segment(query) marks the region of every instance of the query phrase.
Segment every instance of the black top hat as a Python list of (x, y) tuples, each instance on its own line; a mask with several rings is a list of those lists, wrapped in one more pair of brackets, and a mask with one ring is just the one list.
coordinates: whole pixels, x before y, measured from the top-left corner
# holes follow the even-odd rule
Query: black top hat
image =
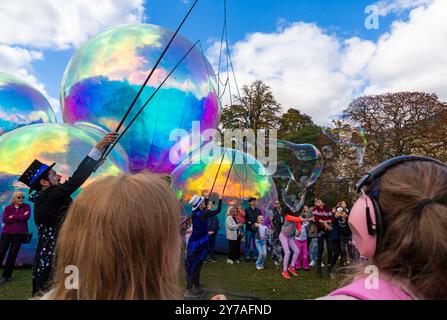
[(34, 160), (32, 163), (25, 171), (18, 180), (24, 183), (25, 184), (30, 188), (30, 192), (33, 190), (38, 190), (39, 188), (39, 182), (41, 178), (42, 177), (52, 169), (52, 167), (57, 163), (54, 163), (50, 166), (47, 165), (42, 163), (38, 160)]

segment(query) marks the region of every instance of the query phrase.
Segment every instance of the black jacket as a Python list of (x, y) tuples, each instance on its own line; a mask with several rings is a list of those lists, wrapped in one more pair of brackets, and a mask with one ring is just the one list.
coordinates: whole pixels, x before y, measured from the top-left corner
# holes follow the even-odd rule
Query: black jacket
[(56, 186), (52, 186), (40, 192), (39, 197), (35, 204), (34, 211), (34, 217), (38, 232), (38, 243), (33, 268), (33, 294), (46, 291), (53, 272), (53, 258), (59, 229), (63, 220), (72, 201), (71, 196), (88, 178), (96, 167), (99, 162), (87, 156), (80, 164), (77, 169), (69, 179), (64, 183)]
[(216, 233), (219, 231), (220, 227), (219, 221), (217, 217), (218, 216), (213, 216), (208, 219), (208, 231), (212, 231)]
[(69, 179), (65, 183), (55, 186), (51, 186), (40, 192), (39, 197), (34, 206), (34, 219), (37, 226), (42, 225), (52, 227), (58, 226), (64, 217), (72, 201), (71, 195), (81, 187), (83, 183), (87, 180), (96, 167), (98, 162), (87, 156), (80, 164), (77, 169)]
[(253, 209), (250, 207), (249, 207), (244, 210), (245, 211), (245, 215), (246, 231), (252, 231), (252, 232), (256, 231), (253, 227), (254, 225), (257, 221), (257, 217), (260, 215), (262, 215), (261, 211), (257, 208), (256, 207)]

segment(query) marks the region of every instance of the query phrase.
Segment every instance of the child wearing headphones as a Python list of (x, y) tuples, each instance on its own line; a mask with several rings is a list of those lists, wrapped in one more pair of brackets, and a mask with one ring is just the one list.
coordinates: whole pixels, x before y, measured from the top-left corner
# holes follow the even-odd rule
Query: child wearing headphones
[(403, 156), (391, 159), (370, 170), (356, 185), (357, 192), (363, 192), (352, 208), (349, 218), (349, 225), (352, 231), (353, 242), (363, 259), (367, 259), (365, 264), (359, 267), (350, 284), (335, 291), (321, 299), (342, 300), (401, 300), (424, 299), (447, 299), (447, 278), (445, 273), (447, 268), (447, 168), (444, 163), (430, 158), (411, 156)]

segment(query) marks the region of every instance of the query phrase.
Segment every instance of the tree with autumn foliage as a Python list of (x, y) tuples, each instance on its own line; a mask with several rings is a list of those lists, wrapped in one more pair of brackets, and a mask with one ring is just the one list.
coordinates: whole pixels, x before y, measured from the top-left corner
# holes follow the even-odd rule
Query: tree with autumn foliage
[(367, 164), (374, 165), (396, 156), (413, 154), (434, 157), (444, 161), (447, 161), (447, 104), (439, 100), (436, 94), (431, 94), (420, 92), (401, 92), (361, 97), (354, 100), (343, 113), (342, 119), (345, 125), (361, 125), (364, 129), (368, 140), (367, 157)]
[(281, 105), (276, 101), (270, 87), (260, 80), (256, 80), (251, 84), (242, 87), (242, 95), (240, 98), (236, 98), (236, 104), (224, 107), (223, 107), (221, 115), (221, 126), (225, 129), (252, 129), (256, 134), (258, 130), (263, 129), (267, 130), (277, 128), (280, 120)]

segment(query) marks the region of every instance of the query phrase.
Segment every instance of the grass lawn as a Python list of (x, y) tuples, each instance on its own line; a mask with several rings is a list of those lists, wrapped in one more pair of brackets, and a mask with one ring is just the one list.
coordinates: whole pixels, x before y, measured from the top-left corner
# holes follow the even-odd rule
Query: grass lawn
[[(325, 295), (336, 288), (336, 284), (323, 269), (323, 277), (317, 277), (316, 270), (306, 271), (299, 271), (299, 277), (293, 277), (292, 274), (290, 280), (283, 279), (281, 275), (281, 269), (277, 269), (269, 259), (266, 262), (265, 269), (260, 271), (255, 268), (254, 262), (247, 262), (243, 261), (239, 264), (230, 265), (226, 263), (226, 256), (220, 255), (216, 263), (208, 262), (204, 265), (201, 276), (201, 281), (203, 285), (212, 290), (243, 294), (258, 297), (262, 299), (285, 300), (313, 299)], [(13, 274), (12, 281), (0, 287), (0, 300), (18, 300), (29, 299), (31, 296), (31, 269), (16, 269)], [(183, 281), (184, 275), (182, 271), (182, 279)], [(182, 280), (181, 286), (185, 284)], [(236, 298), (229, 296), (229, 299)]]

